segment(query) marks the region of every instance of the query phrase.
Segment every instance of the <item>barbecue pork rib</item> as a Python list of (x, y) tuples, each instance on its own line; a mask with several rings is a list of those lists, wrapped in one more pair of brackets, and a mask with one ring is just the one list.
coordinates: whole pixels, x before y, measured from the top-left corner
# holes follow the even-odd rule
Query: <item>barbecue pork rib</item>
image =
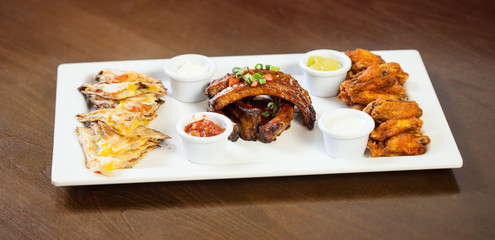
[(267, 70), (250, 69), (246, 71), (251, 74), (258, 72), (262, 74), (270, 74), (273, 79), (263, 84), (257, 84), (255, 87), (248, 83), (242, 81), (229, 87), (228, 79), (236, 76), (233, 74), (228, 74), (221, 78), (212, 81), (205, 90), (205, 94), (209, 96), (208, 109), (210, 111), (217, 111), (222, 109), (228, 105), (244, 98), (264, 95), (275, 96), (293, 103), (300, 111), (303, 117), (303, 125), (309, 129), (313, 129), (316, 118), (316, 113), (312, 105), (312, 102), (308, 92), (299, 85), (297, 81), (290, 75), (282, 72), (278, 72)]

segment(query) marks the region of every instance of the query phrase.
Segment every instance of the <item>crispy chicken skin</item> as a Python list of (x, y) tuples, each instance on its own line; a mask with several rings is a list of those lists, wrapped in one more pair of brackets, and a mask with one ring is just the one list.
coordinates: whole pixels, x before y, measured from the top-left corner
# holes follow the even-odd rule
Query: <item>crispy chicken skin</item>
[(373, 65), (369, 67), (356, 76), (356, 79), (354, 87), (354, 91), (368, 90), (372, 90), (376, 91), (380, 90), (384, 90), (392, 86), (397, 83), (402, 84), (407, 80), (409, 75), (402, 70), (399, 64), (392, 62), (379, 65)]
[(422, 116), (422, 110), (419, 106), (415, 101), (392, 101), (385, 99), (381, 98), (367, 105), (363, 110), (363, 111), (367, 113), (378, 123), (382, 123), (388, 120), (393, 120), (413, 118), (414, 117), (418, 118)]
[(399, 63), (391, 62), (386, 63), (380, 56), (374, 54), (369, 51), (358, 48), (352, 51), (347, 51), (346, 55), (350, 57), (352, 62), (351, 70), (348, 72), (347, 79), (341, 83), (339, 94), (337, 98), (343, 101), (351, 108), (364, 111), (370, 115), (375, 121), (376, 127), (371, 133), (369, 138), (368, 145), (372, 157), (387, 156), (410, 155), (416, 155), (425, 153), (426, 147), (430, 142), (429, 137), (422, 135), (421, 130), (424, 121), (419, 119), (422, 115), (422, 110), (415, 101), (409, 101), (403, 85), (409, 77), (407, 73), (403, 71)]
[(409, 77), (409, 74), (403, 71), (401, 67), (398, 63), (394, 62), (391, 62), (379, 65), (379, 67), (382, 72), (382, 74), (390, 76), (395, 78), (396, 79), (398, 84), (404, 84)]
[(346, 55), (351, 59), (352, 65), (351, 69), (348, 74), (348, 78), (352, 78), (358, 73), (368, 68), (369, 66), (382, 64), (386, 62), (381, 58), (381, 57), (370, 52), (370, 51), (359, 48), (352, 51), (346, 51)]
[(371, 115), (377, 125), (370, 135), (368, 146), (371, 153), (371, 157), (409, 155), (415, 155), (424, 154), (426, 150), (426, 146), (430, 143), (430, 138), (422, 134), (421, 129), (423, 122), (420, 118), (422, 115), (422, 110), (415, 101), (392, 101), (384, 99), (379, 99), (367, 105), (363, 111)]
[(389, 138), (385, 141), (377, 141), (371, 140), (367, 143), (371, 153), (371, 157), (389, 156), (412, 155), (420, 155), (425, 153), (427, 145), (431, 142), (430, 138), (428, 137), (413, 131), (409, 132), (406, 132), (395, 135)]
[(388, 120), (381, 124), (371, 132), (370, 137), (371, 139), (381, 141), (385, 141), (386, 139), (396, 135), (403, 132), (410, 131), (419, 132), (419, 131), (423, 124), (423, 122), (421, 119), (414, 117), (411, 118), (395, 120)]
[(405, 88), (401, 85), (408, 79), (408, 74), (403, 72), (399, 65), (396, 63), (385, 63), (385, 64), (369, 66), (367, 69), (357, 74), (354, 78), (346, 80), (340, 85), (340, 91), (337, 99), (343, 100), (349, 107), (355, 104), (366, 105), (379, 98), (383, 98), (391, 100), (407, 100), (407, 95), (405, 92)]
[(407, 99), (407, 95), (404, 93), (389, 93), (385, 92), (369, 91), (363, 91), (355, 94), (351, 95), (350, 99), (352, 103), (352, 105), (356, 104), (367, 105), (377, 99), (385, 99), (393, 101), (402, 101)]

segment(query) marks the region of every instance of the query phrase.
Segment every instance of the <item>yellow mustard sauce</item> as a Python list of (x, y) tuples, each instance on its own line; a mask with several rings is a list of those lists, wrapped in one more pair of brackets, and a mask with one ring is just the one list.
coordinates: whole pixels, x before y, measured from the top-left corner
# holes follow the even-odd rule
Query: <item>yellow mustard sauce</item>
[(316, 70), (323, 71), (329, 71), (336, 70), (342, 68), (342, 63), (339, 61), (334, 59), (321, 57), (319, 56), (313, 56), (308, 59), (308, 67), (309, 67)]

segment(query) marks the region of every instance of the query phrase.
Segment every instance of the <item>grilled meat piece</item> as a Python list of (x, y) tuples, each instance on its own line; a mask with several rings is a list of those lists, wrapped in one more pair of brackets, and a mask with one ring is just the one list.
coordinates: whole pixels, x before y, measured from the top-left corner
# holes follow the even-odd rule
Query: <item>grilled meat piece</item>
[[(276, 97), (264, 96), (258, 96), (253, 98), (247, 98), (228, 105), (224, 108), (222, 112), (229, 117), (240, 126), (240, 130), (239, 135), (243, 140), (252, 141), (258, 140), (262, 142), (267, 143), (274, 141), (282, 132), (290, 127), (290, 123), (294, 114), (294, 106), (292, 103)], [(269, 104), (271, 103), (278, 107), (270, 109)]]
[(276, 115), (269, 121), (258, 128), (258, 140), (265, 143), (269, 143), (276, 140), (276, 139), (282, 132), (286, 130), (290, 127), (290, 123), (293, 117), (294, 113), (294, 105), (290, 102), (284, 100), (280, 100), (279, 106), (280, 106), (278, 111)]
[(273, 71), (252, 69), (247, 71), (253, 74), (257, 72), (264, 74), (271, 74), (273, 80), (268, 81), (264, 84), (259, 84), (253, 88), (249, 83), (241, 82), (228, 87), (228, 79), (234, 75), (230, 74), (213, 81), (209, 85), (205, 90), (205, 92), (210, 99), (208, 103), (208, 111), (217, 111), (222, 109), (226, 106), (247, 97), (252, 97), (260, 95), (267, 95), (279, 97), (293, 103), (295, 105), (299, 108), (303, 117), (303, 124), (310, 129), (314, 128), (314, 123), (316, 119), (316, 114), (314, 109), (308, 92), (299, 85), (297, 81), (288, 74)]
[(224, 108), (224, 112), (228, 112), (231, 115), (235, 117), (236, 121), (240, 126), (240, 136), (243, 140), (252, 141), (256, 141), (258, 128), (261, 121), (262, 110), (258, 108), (253, 107), (241, 100), (240, 100), (228, 105)]
[[(272, 81), (280, 82), (285, 84), (294, 88), (300, 89), (301, 94), (307, 102), (311, 103), (311, 99), (308, 92), (301, 87), (296, 79), (295, 79), (289, 74), (284, 73), (280, 71), (275, 71), (260, 69), (249, 69), (244, 72), (253, 75), (256, 73), (259, 73), (263, 75), (267, 74), (271, 75), (273, 79)], [(229, 78), (235, 77), (235, 73), (230, 73), (220, 78), (213, 80), (207, 87), (204, 91), (207, 96), (211, 98), (223, 90), (229, 87)]]

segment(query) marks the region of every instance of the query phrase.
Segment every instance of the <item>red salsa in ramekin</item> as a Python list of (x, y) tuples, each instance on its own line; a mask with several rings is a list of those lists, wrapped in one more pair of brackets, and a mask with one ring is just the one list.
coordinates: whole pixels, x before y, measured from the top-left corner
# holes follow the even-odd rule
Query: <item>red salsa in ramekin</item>
[(196, 121), (189, 124), (184, 127), (184, 131), (188, 134), (192, 136), (199, 137), (209, 137), (218, 135), (222, 133), (225, 129), (221, 127), (212, 121), (206, 119), (202, 119), (197, 121)]

